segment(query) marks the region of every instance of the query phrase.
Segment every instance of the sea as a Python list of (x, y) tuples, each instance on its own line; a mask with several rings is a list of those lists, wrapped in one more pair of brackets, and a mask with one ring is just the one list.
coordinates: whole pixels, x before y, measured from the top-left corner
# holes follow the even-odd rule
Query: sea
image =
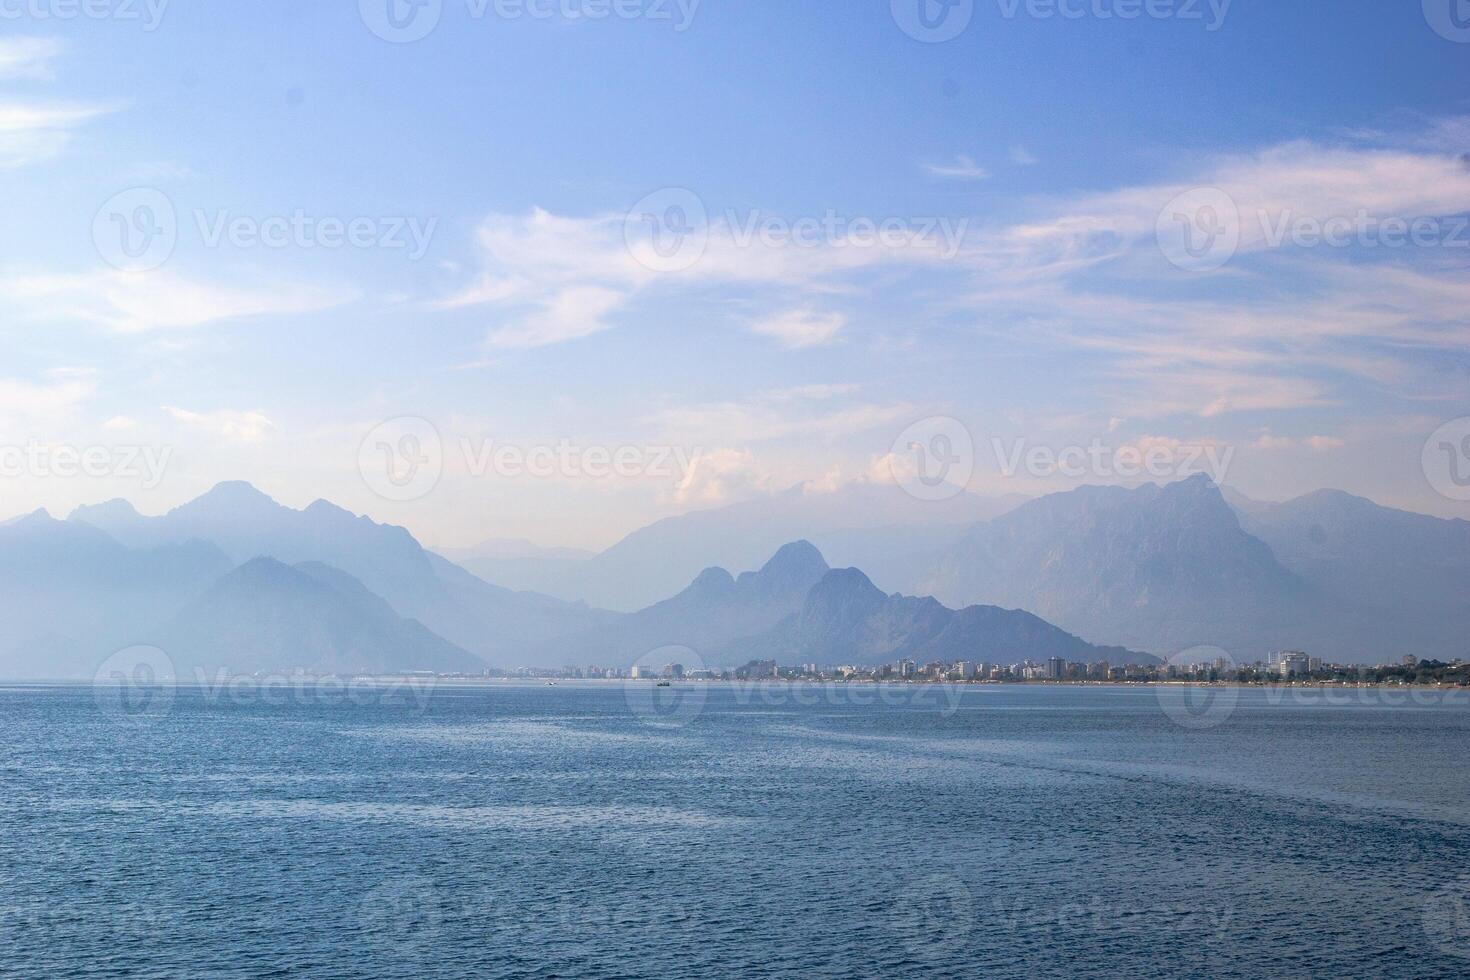
[(392, 680), (218, 679), (169, 686), (14, 684), (0, 689), (0, 977), (660, 978), (1127, 977), (1470, 977), (1470, 691), (1303, 690), (1083, 685), (921, 685), (562, 681), (454, 682), (421, 677)]

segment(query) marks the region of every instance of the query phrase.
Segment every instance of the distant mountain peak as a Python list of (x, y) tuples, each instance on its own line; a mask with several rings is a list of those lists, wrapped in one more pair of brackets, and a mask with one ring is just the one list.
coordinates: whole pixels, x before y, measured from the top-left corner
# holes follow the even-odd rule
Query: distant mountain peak
[(200, 510), (214, 510), (218, 508), (226, 508), (239, 509), (248, 507), (256, 510), (281, 508), (280, 504), (250, 483), (245, 481), (225, 481), (217, 484), (208, 491), (177, 509), (181, 511)]
[(845, 599), (858, 598), (873, 601), (880, 601), (888, 597), (871, 580), (867, 575), (857, 568), (830, 569), (812, 589), (811, 598), (812, 602), (827, 602), (836, 599)]
[(717, 567), (711, 567), (702, 571), (691, 584), (686, 591), (695, 594), (719, 594), (729, 591), (735, 584), (734, 578), (727, 570)]
[(81, 505), (74, 509), (67, 519), (74, 520), (86, 520), (93, 517), (102, 519), (117, 520), (130, 520), (142, 517), (131, 502), (121, 498), (115, 498), (92, 505)]
[(797, 565), (810, 566), (819, 564), (825, 566), (825, 560), (821, 552), (809, 541), (802, 539), (781, 546), (761, 570)]

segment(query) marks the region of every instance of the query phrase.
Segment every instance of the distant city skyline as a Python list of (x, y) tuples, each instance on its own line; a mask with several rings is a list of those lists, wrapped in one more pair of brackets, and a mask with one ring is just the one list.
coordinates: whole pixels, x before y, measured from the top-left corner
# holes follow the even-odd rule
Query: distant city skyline
[(1334, 487), (1418, 512), (1470, 519), (1470, 40), (1432, 3), (1322, 7), (1232, 3), (1168, 4), (1129, 19), (1126, 4), (931, 4), (871, 0), (838, 17), (815, 5), (701, 3), (561, 4), (266, 3), (232, 11), (179, 2), (97, 6), (85, 17), (44, 2), (5, 8), (0, 50), (0, 295), (5, 296), (0, 375), (0, 520), (44, 506), (55, 514), (119, 496), (158, 514), (228, 480), (247, 480), (293, 508), (322, 497), (446, 548), (501, 537), (599, 550), (658, 518), (805, 486), (819, 494), (855, 481), (899, 482), (919, 494), (1041, 495), (1088, 483), (1166, 482), (1199, 471), (1260, 500)]

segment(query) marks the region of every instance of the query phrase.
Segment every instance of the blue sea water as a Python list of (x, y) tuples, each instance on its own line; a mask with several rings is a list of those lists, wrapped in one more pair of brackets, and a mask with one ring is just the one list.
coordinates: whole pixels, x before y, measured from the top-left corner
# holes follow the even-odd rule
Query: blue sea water
[(1064, 686), (874, 687), (570, 684), (460, 686), (420, 681), (417, 687), (188, 687), (117, 693), (82, 686), (12, 686), (0, 693), (0, 975), (20, 977), (648, 977), (1466, 977), (1470, 963), (1470, 697), (1400, 692), (1304, 693)]

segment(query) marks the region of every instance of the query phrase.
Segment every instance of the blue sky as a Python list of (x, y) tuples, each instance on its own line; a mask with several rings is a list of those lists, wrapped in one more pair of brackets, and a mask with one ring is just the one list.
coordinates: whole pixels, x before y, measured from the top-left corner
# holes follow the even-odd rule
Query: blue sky
[[(970, 20), (954, 39), (930, 44), (904, 32), (905, 0), (845, 4), (622, 1), (626, 17), (588, 18), (598, 0), (558, 0), (539, 16), (476, 15), (469, 0), (444, 0), (426, 37), (396, 44), (369, 29), (388, 0), (97, 6), (108, 17), (66, 19), (67, 0), (9, 0), (0, 19), (0, 445), (166, 449), (167, 472), (149, 481), (116, 467), (78, 478), (34, 462), (4, 475), (7, 513), (125, 496), (156, 512), (227, 478), (246, 478), (297, 506), (321, 495), (449, 545), (497, 535), (598, 547), (657, 517), (807, 483), (814, 494), (860, 480), (904, 479), (901, 432), (919, 419), (955, 417), (973, 446), (967, 484), (978, 493), (1041, 492), (1123, 478), (1109, 471), (1003, 473), (998, 460), (1019, 446), (1230, 450), (1226, 482), (1266, 499), (1335, 486), (1416, 510), (1470, 518), (1470, 508), (1423, 461), (1430, 433), (1470, 414), (1470, 235), (1456, 224), (1470, 208), (1470, 48), (1437, 3), (1157, 3), (1128, 20), (1129, 0), (1030, 6), (997, 0), (928, 11)], [(385, 419), (426, 419), (438, 440), (433, 488), (409, 499), (364, 477), (361, 445)], [(1226, 195), (1235, 246), (1220, 266), (1161, 247), (1158, 216), (1195, 189)], [(476, 470), (465, 449), (495, 446), (637, 449), (637, 474), (605, 477), (562, 463), (551, 475)], [(693, 201), (698, 256), (660, 260), (628, 211), (652, 195), (638, 215)], [(133, 260), (97, 238), (162, 199), (170, 210), (171, 252)], [(360, 247), (331, 247), (319, 228), (266, 247), (251, 233), (293, 215), (366, 228)], [(1423, 242), (1384, 248), (1371, 235), (1420, 221)], [(1355, 221), (1343, 246), (1323, 245), (1310, 232), (1335, 218)], [(893, 240), (860, 245), (865, 221), (891, 223)], [(679, 449), (689, 465), (655, 466), (662, 449)]]

